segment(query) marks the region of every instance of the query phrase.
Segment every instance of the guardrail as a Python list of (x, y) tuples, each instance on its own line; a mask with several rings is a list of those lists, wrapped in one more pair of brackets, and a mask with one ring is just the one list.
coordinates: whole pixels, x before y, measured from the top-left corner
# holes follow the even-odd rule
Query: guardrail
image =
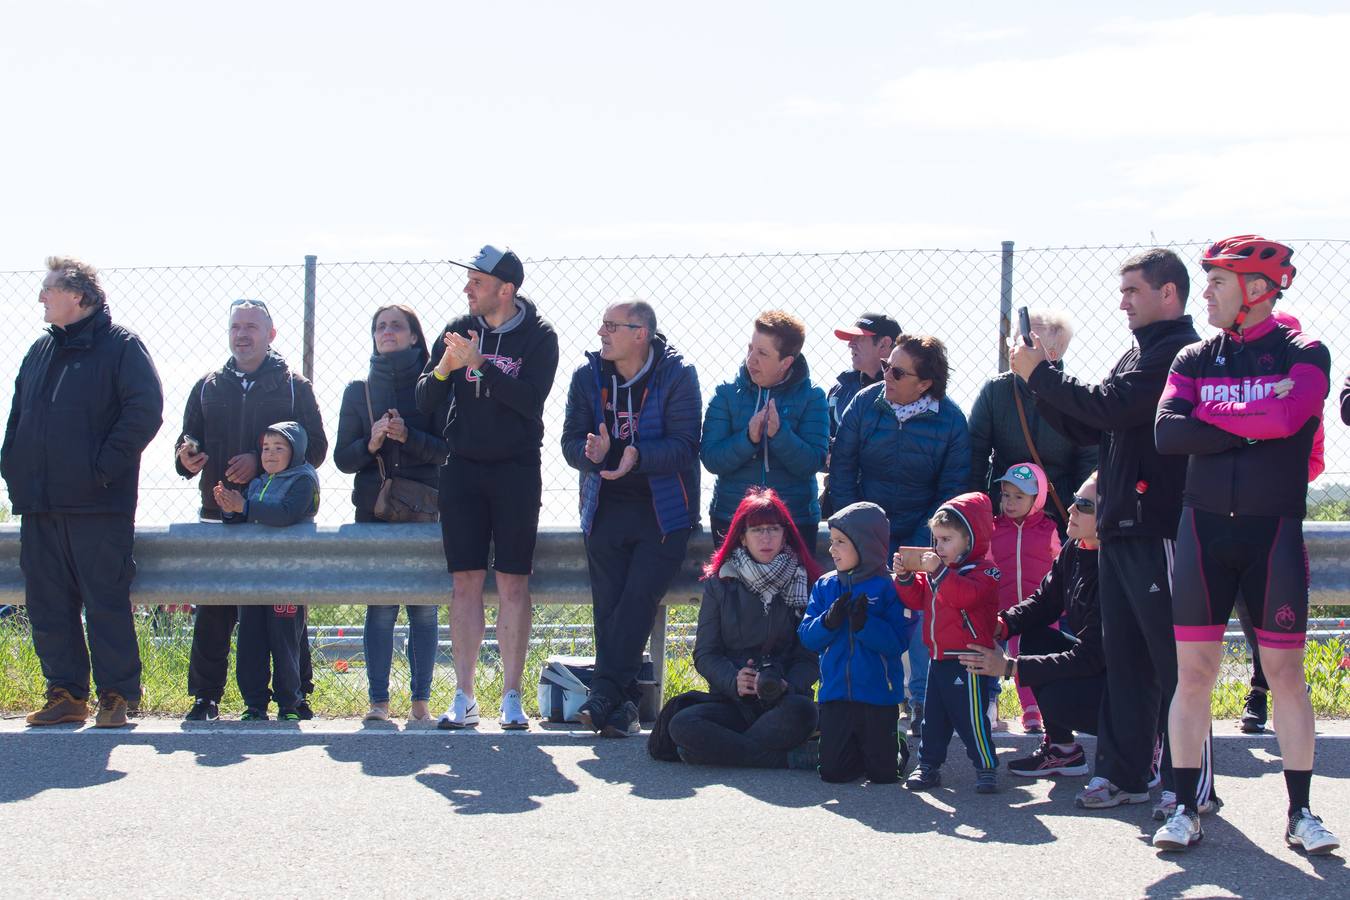
[[(132, 586), (132, 602), (144, 605), (179, 604), (217, 605), (260, 604), (301, 601), (306, 604), (366, 604), (441, 605), (450, 602), (451, 582), (444, 560), (438, 524), (349, 524), (338, 526), (299, 525), (279, 530), (262, 526), (182, 523), (137, 527), (135, 553), (139, 570)], [(541, 527), (530, 585), (533, 603), (589, 605), (591, 598), (582, 536), (575, 528)], [(1311, 568), (1313, 605), (1350, 605), (1350, 523), (1306, 523), (1305, 536)], [(704, 530), (691, 539), (686, 561), (666, 594), (651, 636), (651, 654), (657, 673), (664, 672), (666, 606), (700, 602), (699, 568), (711, 553), (711, 536)], [(23, 579), (19, 564), (19, 526), (0, 523), (0, 604), (23, 604)], [(495, 586), (489, 573), (485, 602), (496, 604)]]

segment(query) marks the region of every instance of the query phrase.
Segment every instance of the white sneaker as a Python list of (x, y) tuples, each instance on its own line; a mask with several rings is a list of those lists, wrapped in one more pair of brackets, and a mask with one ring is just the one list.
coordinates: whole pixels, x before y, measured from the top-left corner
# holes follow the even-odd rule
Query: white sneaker
[(1340, 844), (1338, 839), (1324, 827), (1320, 818), (1311, 814), (1310, 809), (1304, 808), (1298, 814), (1289, 816), (1286, 840), (1290, 846), (1300, 846), (1310, 855), (1321, 855), (1330, 853), (1339, 848)]
[(1191, 812), (1184, 805), (1178, 806), (1162, 827), (1158, 829), (1151, 842), (1155, 848), (1165, 851), (1182, 851), (1201, 841), (1203, 837), (1203, 832), (1198, 814)]
[(501, 703), (501, 713), (499, 719), (499, 726), (505, 730), (524, 730), (529, 728), (529, 720), (523, 710), (519, 692), (514, 690), (506, 692)]
[(1091, 779), (1085, 787), (1075, 798), (1075, 803), (1078, 807), (1092, 809), (1109, 808), (1125, 804), (1146, 803), (1150, 798), (1149, 792), (1133, 793), (1119, 788), (1104, 777), (1096, 776)]
[(442, 730), (457, 729), (478, 726), (480, 719), (477, 701), (469, 698), (461, 691), (457, 689), (450, 708), (438, 719), (437, 728)]
[[(1164, 790), (1161, 794), (1159, 800), (1152, 809), (1152, 818), (1157, 821), (1164, 821), (1172, 815), (1177, 805), (1177, 797), (1173, 791)], [(1200, 815), (1205, 815), (1222, 808), (1223, 802), (1216, 796), (1211, 795), (1210, 799), (1199, 805), (1197, 810)]]

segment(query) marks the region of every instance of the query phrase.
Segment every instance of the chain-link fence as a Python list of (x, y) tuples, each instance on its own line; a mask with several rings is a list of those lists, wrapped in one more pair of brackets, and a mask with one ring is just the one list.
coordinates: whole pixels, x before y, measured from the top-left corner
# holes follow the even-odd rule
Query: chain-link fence
[[(804, 351), (816, 383), (828, 387), (849, 364), (847, 348), (832, 332), (867, 310), (891, 313), (908, 331), (934, 334), (946, 342), (952, 373), (948, 395), (968, 411), (983, 381), (997, 372), (1005, 263), (1010, 264), (1012, 304), (1066, 311), (1076, 330), (1065, 360), (1069, 372), (1090, 382), (1101, 378), (1131, 340), (1118, 305), (1119, 265), (1144, 245), (1015, 249), (1008, 246), (983, 250), (903, 250), (863, 252), (537, 259), (526, 260), (524, 294), (534, 299), (558, 332), (562, 362), (545, 410), (543, 523), (576, 525), (577, 476), (563, 461), (558, 445), (570, 373), (599, 342), (595, 333), (606, 304), (638, 296), (656, 306), (661, 330), (698, 368), (706, 403), (718, 384), (735, 377), (758, 312), (782, 308), (804, 318), (809, 333)], [(298, 372), (310, 350), (316, 393), (330, 439), (335, 432), (341, 396), (348, 381), (366, 376), (371, 349), (370, 317), (381, 304), (404, 303), (416, 309), (429, 335), (466, 310), (464, 270), (447, 262), (309, 263), (291, 265), (102, 269), (113, 317), (143, 336), (160, 372), (166, 396), (165, 424), (142, 460), (140, 523), (195, 520), (198, 502), (197, 485), (178, 477), (171, 462), (188, 390), (200, 376), (228, 360), (228, 304), (240, 296), (266, 300), (278, 332), (274, 346)], [(1348, 368), (1337, 352), (1341, 327), (1339, 300), (1350, 295), (1350, 240), (1290, 240), (1300, 273), (1282, 305), (1332, 348), (1334, 388), (1341, 384)], [(0, 384), (11, 385), (23, 355), (42, 327), (37, 295), (44, 271), (0, 272), (0, 296), (12, 324), (0, 341)], [(176, 709), (185, 702), (187, 646), (173, 617), (143, 623), (147, 670), (162, 671), (163, 694), (149, 708)], [(1340, 426), (1332, 403), (1326, 438), (1326, 471), (1310, 491), (1315, 516), (1341, 519), (1350, 503), (1350, 433)], [(333, 656), (321, 634), (315, 639), (321, 711), (350, 713), (364, 703), (365, 687), (360, 659)], [(532, 671), (549, 652), (566, 652), (579, 633), (589, 638), (590, 610), (568, 607), (535, 613), (573, 631), (541, 630), (531, 656)], [(324, 496), (320, 523), (351, 522), (350, 478), (328, 462), (319, 468)], [(1190, 308), (1204, 337), (1203, 274), (1196, 262), (1208, 241), (1169, 244), (1192, 266)], [(688, 621), (670, 635), (668, 686), (691, 685)], [(334, 629), (360, 624), (360, 608), (325, 610)], [(452, 688), (448, 669), (440, 669), (435, 691), (439, 703)], [(307, 281), (312, 309), (312, 344), (305, 345)], [(1233, 655), (1230, 683), (1239, 683), (1240, 657)], [(705, 477), (703, 507), (706, 513), (713, 479)], [(1350, 696), (1332, 693), (1330, 702), (1350, 707)], [(396, 663), (393, 685), (407, 684)], [(11, 392), (0, 387), (0, 403), (9, 404)], [(493, 670), (490, 645), (484, 671)]]

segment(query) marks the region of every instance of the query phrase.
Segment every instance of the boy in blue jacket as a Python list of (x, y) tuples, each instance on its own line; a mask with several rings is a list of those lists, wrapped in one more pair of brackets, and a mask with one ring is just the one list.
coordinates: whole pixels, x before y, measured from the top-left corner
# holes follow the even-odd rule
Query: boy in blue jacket
[(804, 646), (821, 654), (819, 775), (826, 782), (850, 782), (865, 774), (872, 783), (896, 784), (910, 754), (897, 733), (898, 705), (903, 697), (904, 675), (900, 657), (907, 645), (911, 620), (906, 618), (887, 570), (889, 520), (880, 505), (857, 501), (830, 517), (830, 553), (838, 568), (817, 580), (798, 634)]
[[(242, 721), (267, 721), (269, 699), (276, 699), (279, 721), (297, 721), (301, 718), (296, 708), (300, 701), (300, 643), (305, 626), (302, 606), (292, 604), (275, 606), (246, 605), (239, 608), (236, 677), (246, 708)], [(218, 483), (213, 492), (226, 524), (251, 523), (282, 527), (313, 520), (319, 505), (319, 481), (314, 467), (304, 460), (308, 442), (306, 430), (296, 422), (287, 421), (272, 425), (262, 435), (260, 456), (263, 473), (249, 483), (246, 495)], [(273, 686), (269, 694), (269, 675)]]

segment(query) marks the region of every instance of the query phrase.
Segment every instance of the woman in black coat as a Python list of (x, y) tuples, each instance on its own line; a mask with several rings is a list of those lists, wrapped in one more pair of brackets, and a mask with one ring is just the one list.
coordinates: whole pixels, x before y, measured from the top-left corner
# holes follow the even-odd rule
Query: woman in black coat
[[(355, 474), (352, 496), (356, 522), (378, 522), (373, 509), (382, 481), (377, 457), (383, 461), (386, 476), (415, 480), (434, 488), (438, 484), (438, 470), (448, 452), (439, 417), (430, 417), (418, 411), (414, 397), (415, 385), (430, 355), (418, 316), (410, 307), (396, 304), (378, 308), (372, 319), (373, 350), (367, 379), (350, 382), (343, 395), (333, 459), (340, 471)], [(369, 686), (370, 711), (367, 720), (389, 719), (389, 679), (393, 650), (393, 630), (398, 611), (398, 605), (369, 605), (367, 611), (363, 638)], [(438, 644), (438, 606), (407, 606), (410, 633), (408, 655), (411, 672), (411, 720), (425, 721), (431, 718), (428, 702)]]
[(694, 662), (716, 699), (684, 708), (671, 719), (668, 732), (683, 761), (697, 764), (781, 768), (789, 765), (789, 751), (803, 744), (816, 728), (817, 714), (813, 688), (819, 676), (818, 656), (801, 645), (796, 635), (812, 585), (821, 574), (784, 505), (772, 489), (752, 488), (736, 509), (726, 537), (705, 568), (705, 585), (695, 643)]

